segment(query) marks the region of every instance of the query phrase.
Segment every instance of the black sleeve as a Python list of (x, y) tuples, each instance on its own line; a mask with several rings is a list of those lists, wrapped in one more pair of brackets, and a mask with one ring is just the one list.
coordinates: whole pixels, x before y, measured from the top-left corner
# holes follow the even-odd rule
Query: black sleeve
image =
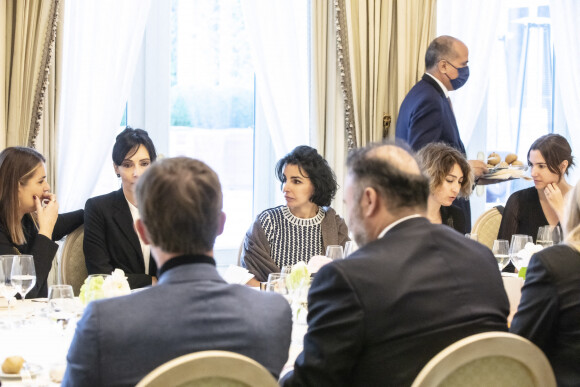
[(63, 237), (69, 234), (83, 224), (84, 220), (84, 210), (80, 209), (80, 210), (62, 214), (59, 214), (52, 236), (52, 240), (55, 241), (61, 240)]
[(520, 204), (519, 195), (518, 191), (510, 196), (505, 206), (500, 226), (498, 233), (498, 239), (504, 239), (510, 241), (513, 234), (518, 234), (519, 210)]
[(553, 335), (557, 326), (559, 303), (557, 291), (550, 274), (537, 255), (533, 255), (526, 273), (526, 278), (517, 312), (514, 317), (510, 327), (510, 332), (517, 334), (526, 338), (534, 343), (544, 351), (553, 341)]
[(83, 248), (88, 274), (109, 274), (113, 272), (114, 268), (110, 261), (107, 246), (108, 246), (105, 234), (105, 223), (102, 212), (98, 206), (96, 206), (93, 200), (89, 199), (85, 204), (84, 217), (85, 230), (84, 233)]
[(283, 378), (283, 386), (346, 386), (352, 383), (350, 376), (352, 371), (356, 364), (357, 355), (362, 351), (364, 329), (362, 316), (364, 312), (359, 299), (341, 269), (334, 265), (326, 265), (316, 274), (308, 296), (308, 331), (304, 338), (304, 346), (303, 351), (296, 360), (293, 373)]

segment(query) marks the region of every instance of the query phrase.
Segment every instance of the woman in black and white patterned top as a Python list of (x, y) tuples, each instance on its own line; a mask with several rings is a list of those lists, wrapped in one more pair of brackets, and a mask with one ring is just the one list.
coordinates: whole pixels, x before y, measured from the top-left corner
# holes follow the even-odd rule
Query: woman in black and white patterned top
[(275, 169), (277, 178), (281, 181), (286, 205), (265, 210), (259, 215), (246, 235), (241, 258), (242, 266), (246, 267), (256, 277), (249, 284), (258, 284), (254, 281), (266, 281), (269, 273), (280, 271), (281, 267), (294, 264), (300, 261), (308, 262), (312, 256), (324, 254), (326, 247), (330, 245), (344, 245), (349, 240), (347, 227), (343, 219), (329, 206), (337, 190), (336, 178), (326, 160), (319, 155), (315, 149), (308, 146), (298, 146), (278, 162)]

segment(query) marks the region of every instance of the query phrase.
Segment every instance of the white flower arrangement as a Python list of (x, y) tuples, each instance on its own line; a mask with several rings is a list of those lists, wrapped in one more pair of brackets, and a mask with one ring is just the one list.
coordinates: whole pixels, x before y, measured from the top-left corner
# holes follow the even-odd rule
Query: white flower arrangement
[(131, 290), (123, 270), (119, 269), (115, 269), (110, 275), (90, 275), (84, 282), (80, 290), (79, 298), (84, 305), (93, 300), (104, 298), (108, 298), (130, 294)]

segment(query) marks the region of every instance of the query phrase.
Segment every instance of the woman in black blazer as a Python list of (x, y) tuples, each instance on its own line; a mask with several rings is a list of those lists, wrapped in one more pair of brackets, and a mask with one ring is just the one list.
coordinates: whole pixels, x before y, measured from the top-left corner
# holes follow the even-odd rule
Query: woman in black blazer
[(85, 206), (85, 229), (83, 250), (85, 255), (87, 269), (89, 274), (109, 274), (116, 268), (122, 269), (128, 278), (131, 288), (144, 287), (156, 282), (156, 266), (154, 260), (150, 257), (149, 246), (145, 245), (139, 238), (133, 227), (134, 222), (139, 216), (134, 193), (134, 189), (138, 179), (156, 158), (156, 151), (152, 141), (145, 130), (128, 127), (117, 136), (112, 155), (115, 172), (122, 182), (122, 188), (107, 194), (89, 199)]
[(83, 210), (58, 215), (58, 205), (55, 194), (51, 193), (46, 177), (45, 158), (34, 149), (25, 147), (9, 147), (0, 152), (0, 255), (19, 255), (24, 254), (33, 256), (36, 275), (36, 285), (26, 294), (26, 298), (46, 297), (48, 292), (47, 278), (52, 266), (53, 259), (58, 249), (56, 241), (73, 231), (83, 223)]
[(580, 382), (580, 183), (570, 192), (562, 224), (566, 237), (565, 242), (542, 250), (532, 256), (526, 274), (526, 278), (520, 303), (511, 325), (510, 331), (527, 338), (543, 350), (552, 366), (559, 386), (578, 386)]

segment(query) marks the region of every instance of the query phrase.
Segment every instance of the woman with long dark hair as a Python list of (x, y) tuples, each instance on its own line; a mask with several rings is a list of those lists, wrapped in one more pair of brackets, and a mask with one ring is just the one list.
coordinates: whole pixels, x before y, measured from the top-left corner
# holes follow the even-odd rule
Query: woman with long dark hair
[(36, 275), (36, 285), (27, 293), (26, 298), (46, 297), (48, 292), (47, 280), (58, 246), (55, 242), (73, 231), (83, 223), (83, 210), (76, 211), (59, 215), (56, 195), (51, 193), (47, 178), (44, 156), (32, 148), (22, 147), (10, 147), (3, 150), (0, 154), (0, 255), (33, 255)]

